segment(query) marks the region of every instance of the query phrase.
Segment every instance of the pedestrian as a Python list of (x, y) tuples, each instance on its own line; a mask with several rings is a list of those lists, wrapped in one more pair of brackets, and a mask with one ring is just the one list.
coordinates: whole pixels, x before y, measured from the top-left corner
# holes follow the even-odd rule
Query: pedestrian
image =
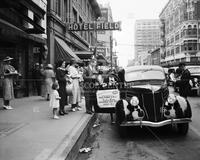
[(98, 73), (96, 69), (96, 61), (95, 59), (91, 59), (87, 67), (85, 68), (83, 76), (84, 80), (84, 93), (85, 97), (86, 111), (87, 114), (91, 114), (93, 113), (92, 108), (92, 106), (96, 105), (96, 101), (95, 90), (96, 77)]
[(65, 106), (67, 102), (67, 98), (66, 85), (67, 81), (66, 83), (66, 76), (67, 72), (66, 67), (66, 62), (63, 60), (59, 61), (58, 62), (58, 68), (56, 70), (56, 78), (58, 82), (59, 86), (58, 92), (60, 97), (61, 97), (60, 101), (59, 114), (63, 116), (64, 115), (69, 113), (65, 111)]
[(59, 84), (56, 82), (55, 81), (52, 85), (52, 89), (50, 97), (50, 106), (53, 110), (53, 118), (55, 119), (59, 119), (58, 115), (59, 103), (59, 102), (61, 98), (59, 95), (58, 91), (57, 91), (59, 88)]
[(48, 102), (50, 99), (50, 95), (52, 87), (52, 85), (55, 80), (55, 75), (52, 64), (47, 64), (46, 68), (45, 69), (42, 73), (44, 77), (44, 81), (45, 91), (45, 93), (46, 91), (45, 96)]
[(4, 62), (3, 69), (3, 104), (4, 102), (3, 108), (9, 110), (14, 109), (10, 106), (10, 102), (13, 98), (14, 100), (14, 92), (13, 81), (14, 77), (18, 75), (18, 73), (15, 69), (11, 64), (11, 60), (12, 60), (14, 59), (8, 56), (2, 61)]
[(69, 96), (69, 102), (71, 105), (71, 109), (73, 112), (77, 110), (82, 110), (81, 106), (79, 106), (79, 104), (81, 99), (81, 95), (80, 91), (81, 93), (79, 82), (79, 78), (80, 80), (81, 76), (78, 71), (78, 68), (77, 63), (75, 59), (72, 59), (70, 62), (70, 67), (68, 69), (69, 74), (72, 80), (71, 82), (72, 84), (72, 94), (73, 95)]
[(179, 92), (180, 96), (182, 96), (186, 98), (188, 98), (186, 97), (190, 94), (191, 90), (191, 86), (189, 82), (190, 80), (191, 75), (189, 70), (185, 68), (187, 67), (186, 66), (185, 63), (181, 62), (179, 65), (179, 67), (181, 71), (180, 80), (178, 81), (179, 87)]
[(40, 96), (41, 94), (41, 86), (42, 76), (41, 69), (39, 63), (35, 63), (35, 64), (32, 71), (33, 86), (34, 89), (36, 89), (37, 95)]
[(80, 74), (79, 83), (81, 95), (81, 99), (85, 98), (84, 97), (84, 92), (83, 88), (84, 80), (83, 78), (84, 68), (83, 69), (84, 64), (82, 63), (80, 63), (78, 69), (78, 73)]

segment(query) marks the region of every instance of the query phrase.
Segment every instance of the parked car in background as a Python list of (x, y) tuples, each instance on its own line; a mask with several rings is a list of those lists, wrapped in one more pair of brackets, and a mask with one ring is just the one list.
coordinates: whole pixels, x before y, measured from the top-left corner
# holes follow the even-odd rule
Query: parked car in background
[(175, 126), (180, 134), (186, 135), (188, 131), (189, 123), (191, 120), (192, 113), (191, 112), (191, 108), (189, 102), (185, 98), (171, 94), (169, 92), (167, 85), (167, 80), (163, 68), (159, 66), (134, 66), (132, 67), (128, 67), (124, 72), (124, 87), (119, 88), (120, 92), (120, 100), (116, 104), (115, 110), (116, 118), (116, 125), (121, 136), (124, 136), (126, 133), (126, 127), (129, 126), (133, 127), (140, 126), (159, 127), (167, 125)]
[(195, 95), (199, 96), (200, 94), (200, 66), (186, 66), (186, 68), (190, 71), (191, 75), (191, 82), (190, 80), (191, 88), (191, 95)]

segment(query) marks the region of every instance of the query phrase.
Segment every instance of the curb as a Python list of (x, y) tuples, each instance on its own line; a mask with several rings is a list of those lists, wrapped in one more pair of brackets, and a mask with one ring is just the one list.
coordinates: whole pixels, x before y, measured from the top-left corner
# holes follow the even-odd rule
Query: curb
[(69, 134), (65, 136), (61, 143), (57, 148), (57, 149), (52, 152), (48, 159), (49, 160), (74, 160), (76, 157), (79, 150), (82, 146), (85, 140), (89, 134), (90, 132), (91, 126), (96, 119), (97, 115), (96, 114), (90, 115), (84, 114), (76, 125), (70, 132)]

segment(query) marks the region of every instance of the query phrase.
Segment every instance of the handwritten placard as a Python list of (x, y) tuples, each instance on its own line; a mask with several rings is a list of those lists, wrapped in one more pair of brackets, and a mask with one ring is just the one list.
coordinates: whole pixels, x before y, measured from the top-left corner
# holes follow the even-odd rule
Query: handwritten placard
[(99, 107), (102, 108), (114, 108), (117, 102), (117, 100), (118, 102), (120, 98), (120, 94), (118, 89), (114, 89), (110, 90), (98, 90), (96, 94), (97, 96), (97, 102)]

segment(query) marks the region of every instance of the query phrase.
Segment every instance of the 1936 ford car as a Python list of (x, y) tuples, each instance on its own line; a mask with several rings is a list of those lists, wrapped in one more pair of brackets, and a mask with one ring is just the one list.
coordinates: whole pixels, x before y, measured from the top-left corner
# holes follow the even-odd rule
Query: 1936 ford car
[[(192, 114), (190, 105), (188, 101), (184, 98), (173, 94), (169, 94), (167, 82), (163, 68), (159, 66), (134, 66), (130, 67), (118, 73), (119, 79), (116, 89), (108, 89), (103, 91), (97, 91), (97, 104), (98, 112), (101, 112), (101, 109), (105, 114), (107, 108), (109, 112), (110, 110), (111, 113), (114, 106), (114, 110), (116, 119), (116, 125), (120, 134), (123, 135), (125, 131), (124, 127), (131, 126), (140, 126), (159, 127), (167, 125), (171, 125), (175, 126), (180, 134), (185, 135), (187, 134), (189, 126), (189, 122), (191, 122), (191, 118)], [(112, 101), (112, 105), (109, 105), (108, 99)], [(103, 106), (106, 102), (108, 105)], [(100, 97), (98, 92), (101, 92)], [(119, 96), (116, 95), (119, 93)]]

